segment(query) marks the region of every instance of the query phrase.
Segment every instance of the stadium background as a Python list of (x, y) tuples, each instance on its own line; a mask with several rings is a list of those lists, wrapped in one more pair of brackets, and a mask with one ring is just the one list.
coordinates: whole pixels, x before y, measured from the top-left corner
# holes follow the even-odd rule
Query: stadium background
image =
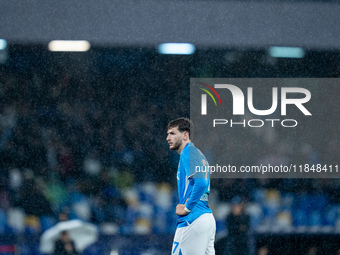
[[(19, 254), (38, 254), (39, 237), (44, 230), (56, 223), (59, 212), (67, 210), (72, 218), (78, 218), (97, 224), (101, 234), (99, 242), (86, 250), (86, 254), (169, 254), (175, 226), (176, 185), (175, 176), (179, 156), (167, 149), (165, 127), (169, 120), (181, 116), (189, 116), (189, 81), (191, 77), (313, 77), (326, 78), (339, 76), (339, 4), (334, 1), (283, 1), (277, 2), (257, 1), (196, 1), (174, 1), (170, 4), (164, 1), (127, 1), (123, 3), (106, 1), (77, 3), (47, 1), (41, 5), (37, 2), (0, 1), (0, 37), (7, 40), (8, 46), (1, 51), (0, 80), (1, 137), (0, 142), (1, 183), (0, 202), (0, 242), (4, 245), (15, 244)], [(251, 231), (249, 237), (249, 254), (256, 254), (260, 246), (267, 246), (271, 254), (306, 254), (311, 247), (317, 246), (321, 254), (337, 254), (339, 247), (340, 216), (339, 183), (337, 179), (310, 179), (232, 180), (213, 180), (210, 202), (217, 221), (217, 239), (222, 240), (226, 233), (225, 219), (230, 210), (232, 200), (236, 195), (245, 199), (247, 212), (251, 217)], [(47, 43), (53, 39), (85, 39), (91, 42), (91, 51), (79, 53), (59, 53), (47, 51)], [(191, 55), (162, 55), (156, 50), (160, 42), (190, 42), (195, 44), (196, 52)], [(273, 58), (268, 53), (269, 46), (301, 46), (305, 51), (304, 58)], [(300, 144), (294, 148), (310, 163), (316, 163), (319, 151), (307, 144)], [(335, 162), (339, 154), (339, 140), (323, 141), (331, 161)], [(233, 151), (234, 157), (251, 155), (252, 151), (250, 145)], [(314, 133), (338, 132), (338, 126), (326, 126)], [(337, 118), (337, 108), (325, 110), (330, 118)], [(284, 156), (286, 148), (279, 148), (277, 156)], [(336, 103), (338, 99), (335, 94), (328, 97)]]

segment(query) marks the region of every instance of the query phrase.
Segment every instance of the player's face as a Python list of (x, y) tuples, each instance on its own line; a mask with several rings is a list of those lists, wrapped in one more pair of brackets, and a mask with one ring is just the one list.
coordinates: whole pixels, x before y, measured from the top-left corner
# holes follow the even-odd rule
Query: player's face
[(169, 147), (172, 150), (177, 150), (181, 147), (184, 133), (181, 133), (178, 129), (178, 127), (173, 127), (175, 128), (170, 128), (167, 132), (168, 135), (166, 140), (168, 141)]

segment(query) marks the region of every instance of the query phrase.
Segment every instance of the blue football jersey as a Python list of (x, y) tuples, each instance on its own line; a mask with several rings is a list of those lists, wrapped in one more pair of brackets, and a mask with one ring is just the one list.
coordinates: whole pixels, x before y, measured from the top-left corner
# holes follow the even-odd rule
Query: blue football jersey
[(177, 178), (179, 201), (180, 204), (186, 204), (186, 208), (192, 211), (187, 216), (178, 216), (177, 227), (182, 227), (187, 226), (204, 213), (212, 213), (212, 211), (209, 207), (208, 202), (208, 196), (210, 192), (210, 175), (208, 161), (199, 149), (196, 148), (193, 143), (188, 143), (181, 153), (177, 174)]

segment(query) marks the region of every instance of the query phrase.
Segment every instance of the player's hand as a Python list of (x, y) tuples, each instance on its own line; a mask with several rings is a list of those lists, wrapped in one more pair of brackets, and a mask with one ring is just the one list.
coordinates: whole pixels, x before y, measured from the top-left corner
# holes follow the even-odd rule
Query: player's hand
[(180, 216), (184, 216), (188, 214), (189, 212), (186, 211), (185, 208), (186, 202), (189, 200), (187, 199), (185, 203), (185, 204), (178, 204), (176, 207), (176, 214)]
[(185, 204), (178, 204), (176, 207), (176, 214), (180, 216), (184, 216), (188, 214), (187, 210), (186, 212), (184, 208), (185, 208)]

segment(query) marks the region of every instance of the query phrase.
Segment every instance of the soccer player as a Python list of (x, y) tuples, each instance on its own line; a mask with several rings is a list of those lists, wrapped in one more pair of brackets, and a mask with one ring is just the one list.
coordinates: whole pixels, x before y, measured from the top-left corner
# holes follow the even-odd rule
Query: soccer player
[(214, 243), (216, 228), (216, 223), (211, 210), (208, 204), (208, 196), (210, 192), (210, 180), (209, 171), (196, 171), (196, 165), (202, 170), (208, 169), (208, 163), (205, 157), (200, 150), (196, 148), (190, 139), (192, 135), (193, 127), (192, 122), (188, 119), (184, 118), (180, 118), (171, 121), (167, 127), (167, 140), (171, 150), (176, 150), (180, 155), (180, 160), (177, 173), (177, 179), (179, 199), (179, 203), (176, 208), (176, 213), (178, 216), (177, 223), (177, 227), (172, 248), (172, 255), (210, 255), (215, 254)]

